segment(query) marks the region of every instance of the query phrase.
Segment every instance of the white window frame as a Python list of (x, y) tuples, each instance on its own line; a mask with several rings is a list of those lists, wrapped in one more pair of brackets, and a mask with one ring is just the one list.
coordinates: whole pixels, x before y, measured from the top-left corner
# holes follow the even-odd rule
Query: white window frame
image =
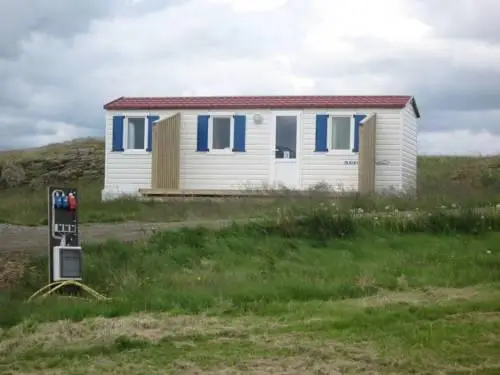
[[(336, 155), (341, 154), (345, 155), (346, 154), (353, 154), (354, 142), (354, 127), (355, 123), (354, 118), (354, 113), (334, 113), (329, 115), (328, 119), (327, 134), (327, 145), (328, 153)], [(349, 149), (334, 149), (332, 145), (333, 121), (334, 118), (350, 118), (350, 142)]]
[[(234, 145), (234, 114), (222, 113), (217, 113), (213, 114), (210, 114), (209, 120), (208, 133), (208, 147), (209, 151), (208, 154), (212, 153), (213, 154), (224, 154), (233, 153)], [(227, 149), (213, 149), (213, 124), (215, 118), (230, 118), (230, 147)]]
[[(124, 151), (128, 153), (147, 153), (148, 141), (148, 115), (143, 116), (135, 115), (125, 116), (124, 127), (124, 134), (123, 138), (124, 146)], [(142, 149), (136, 149), (128, 148), (129, 121), (129, 119), (137, 119), (140, 118), (144, 118), (145, 129), (144, 134), (144, 148)]]

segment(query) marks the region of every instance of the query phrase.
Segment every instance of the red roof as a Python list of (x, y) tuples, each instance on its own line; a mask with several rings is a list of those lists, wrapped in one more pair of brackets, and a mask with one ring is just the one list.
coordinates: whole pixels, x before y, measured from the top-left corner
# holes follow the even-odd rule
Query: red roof
[(104, 105), (104, 109), (109, 110), (154, 110), (171, 109), (175, 110), (186, 109), (291, 109), (314, 108), (403, 108), (407, 103), (411, 101), (417, 115), (419, 114), (416, 104), (412, 96), (231, 96), (217, 97), (121, 97)]

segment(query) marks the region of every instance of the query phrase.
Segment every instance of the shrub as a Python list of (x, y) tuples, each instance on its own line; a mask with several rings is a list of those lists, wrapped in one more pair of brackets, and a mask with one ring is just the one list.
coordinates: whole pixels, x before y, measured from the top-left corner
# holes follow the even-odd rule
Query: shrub
[(10, 160), (6, 160), (1, 167), (0, 181), (0, 185), (8, 188), (17, 187), (21, 185), (25, 181), (26, 177), (25, 171), (21, 165), (17, 163)]
[(382, 230), (394, 233), (421, 233), (444, 234), (460, 233), (465, 234), (477, 234), (500, 230), (500, 215), (494, 211), (482, 211), (470, 209), (437, 210), (423, 212), (417, 211), (401, 213), (397, 210), (379, 215), (365, 212), (361, 209), (352, 209), (348, 212), (339, 211), (335, 205), (328, 206), (322, 203), (319, 207), (298, 215), (278, 210), (275, 217), (261, 223), (252, 224), (253, 229), (258, 230), (263, 234), (272, 234), (287, 237), (301, 237), (320, 241), (332, 238), (341, 238), (357, 234), (361, 231), (373, 231)]

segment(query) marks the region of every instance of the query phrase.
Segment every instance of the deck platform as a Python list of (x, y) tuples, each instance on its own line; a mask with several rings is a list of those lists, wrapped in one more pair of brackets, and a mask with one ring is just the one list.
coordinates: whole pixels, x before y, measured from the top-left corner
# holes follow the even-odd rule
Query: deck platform
[(188, 189), (184, 190), (160, 189), (150, 188), (152, 189), (140, 189), (139, 192), (143, 198), (190, 197), (225, 198), (234, 197), (234, 198), (255, 197), (263, 198), (264, 197), (272, 198), (283, 197), (337, 197), (337, 198), (351, 196), (351, 197), (357, 193), (342, 193), (329, 191), (293, 190), (280, 189), (258, 190), (247, 189), (247, 190), (192, 190)]

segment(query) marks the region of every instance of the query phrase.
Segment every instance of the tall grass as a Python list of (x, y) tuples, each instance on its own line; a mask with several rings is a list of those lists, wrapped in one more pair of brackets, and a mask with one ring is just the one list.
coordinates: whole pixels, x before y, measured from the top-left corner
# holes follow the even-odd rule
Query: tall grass
[(110, 302), (87, 302), (55, 298), (33, 304), (22, 303), (29, 294), (46, 283), (46, 262), (41, 258), (29, 267), (21, 283), (7, 294), (0, 295), (8, 309), (0, 312), (0, 325), (13, 325), (27, 318), (40, 321), (68, 318), (77, 320), (96, 315), (111, 316), (124, 315), (134, 311), (175, 311), (187, 313), (206, 311), (222, 314), (250, 311), (264, 313), (272, 303), (279, 302), (354, 298), (373, 294), (382, 289), (395, 289), (403, 287), (450, 286), (460, 287), (482, 282), (492, 282), (500, 278), (500, 235), (500, 215), (476, 213), (470, 210), (453, 212), (441, 211), (404, 217), (393, 215), (364, 217), (337, 211), (336, 207), (322, 206), (318, 209), (298, 215), (280, 210), (274, 217), (244, 225), (235, 225), (215, 232), (202, 228), (155, 232), (147, 241), (125, 244), (111, 241), (85, 248), (85, 283), (113, 298)]

